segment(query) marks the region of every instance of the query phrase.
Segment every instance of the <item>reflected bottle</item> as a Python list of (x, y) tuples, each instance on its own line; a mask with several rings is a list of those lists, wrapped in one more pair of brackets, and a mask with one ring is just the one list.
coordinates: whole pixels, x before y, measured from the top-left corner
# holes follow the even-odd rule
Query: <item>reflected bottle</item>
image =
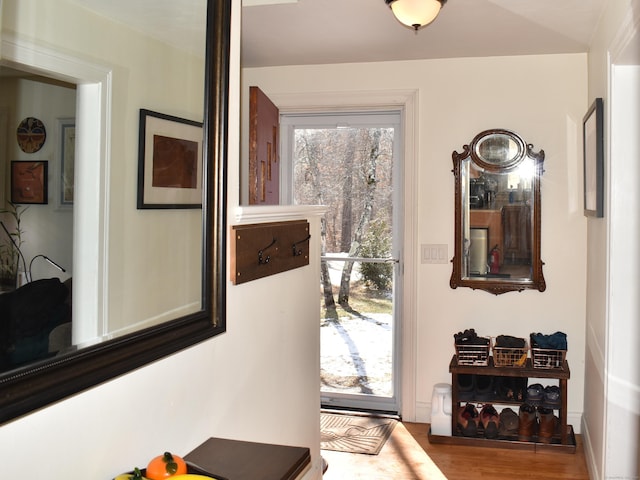
[(496, 244), (492, 249), (489, 254), (489, 269), (491, 274), (498, 274), (500, 270), (500, 259), (499, 246)]

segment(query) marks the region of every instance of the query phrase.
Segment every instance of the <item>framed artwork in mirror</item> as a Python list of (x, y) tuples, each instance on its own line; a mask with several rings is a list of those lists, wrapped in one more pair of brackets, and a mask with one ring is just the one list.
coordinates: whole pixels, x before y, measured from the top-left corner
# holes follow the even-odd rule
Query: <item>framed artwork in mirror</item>
[(203, 136), (202, 123), (188, 120), (144, 109), (140, 109), (138, 191), (138, 209), (185, 208), (200, 208), (202, 200), (202, 154)]
[(59, 186), (58, 197), (60, 206), (69, 207), (73, 205), (74, 199), (74, 178), (75, 156), (75, 118), (63, 118), (58, 119), (59, 133), (59, 143), (58, 147), (59, 163)]
[(584, 193), (584, 213), (586, 216), (603, 217), (604, 211), (603, 191), (604, 189), (604, 142), (603, 137), (604, 133), (603, 120), (603, 98), (596, 98), (583, 119)]
[(11, 166), (11, 202), (15, 204), (48, 204), (48, 161), (12, 161)]

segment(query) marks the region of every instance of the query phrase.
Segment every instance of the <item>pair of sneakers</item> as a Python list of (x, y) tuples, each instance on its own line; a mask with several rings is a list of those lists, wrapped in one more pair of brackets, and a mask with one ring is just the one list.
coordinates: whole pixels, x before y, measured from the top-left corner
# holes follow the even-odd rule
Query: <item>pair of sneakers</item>
[(533, 384), (527, 387), (527, 403), (535, 405), (542, 405), (549, 408), (559, 407), (561, 402), (561, 394), (559, 386), (550, 386), (544, 387), (538, 383), (537, 384)]

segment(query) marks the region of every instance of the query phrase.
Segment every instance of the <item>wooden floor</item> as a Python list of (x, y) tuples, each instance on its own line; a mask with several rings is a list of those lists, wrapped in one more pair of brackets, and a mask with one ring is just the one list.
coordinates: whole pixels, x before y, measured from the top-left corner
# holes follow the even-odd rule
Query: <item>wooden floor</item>
[[(543, 452), (533, 452), (505, 449), (436, 444), (430, 444), (428, 438), (429, 424), (424, 424), (402, 422), (405, 428), (440, 470), (448, 480), (583, 480), (589, 480), (581, 436), (576, 434), (577, 453)], [(336, 465), (335, 456), (329, 460), (329, 468), (325, 477), (327, 480), (340, 479), (368, 479), (373, 480), (394, 478), (394, 480), (429, 480), (429, 475), (409, 475), (405, 478), (383, 474), (375, 458), (366, 459), (370, 456), (341, 454), (340, 463)], [(402, 453), (388, 449), (384, 455), (393, 455), (404, 457)], [(391, 463), (391, 459), (385, 458), (384, 463)]]
[(584, 453), (581, 435), (576, 435), (576, 442), (577, 446), (575, 454), (548, 452), (531, 452), (503, 449), (430, 444), (427, 437), (428, 424), (403, 423), (407, 429), (449, 480), (503, 479), (534, 480), (589, 480)]

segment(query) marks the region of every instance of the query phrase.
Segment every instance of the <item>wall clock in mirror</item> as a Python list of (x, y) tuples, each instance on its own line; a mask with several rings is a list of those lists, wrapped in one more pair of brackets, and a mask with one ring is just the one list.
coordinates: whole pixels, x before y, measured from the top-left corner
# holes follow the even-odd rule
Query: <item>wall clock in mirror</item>
[(46, 140), (46, 130), (43, 122), (37, 118), (31, 117), (27, 117), (21, 121), (17, 128), (17, 142), (23, 152), (28, 153), (34, 153), (40, 151)]

